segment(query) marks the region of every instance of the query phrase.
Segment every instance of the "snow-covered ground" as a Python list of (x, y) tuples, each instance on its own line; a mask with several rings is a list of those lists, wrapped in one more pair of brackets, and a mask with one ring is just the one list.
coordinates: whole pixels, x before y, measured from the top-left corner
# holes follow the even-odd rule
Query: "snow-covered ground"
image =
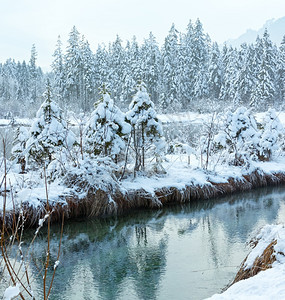
[[(211, 114), (202, 114), (194, 112), (188, 111), (186, 112), (167, 114), (158, 114), (158, 117), (162, 124), (177, 123), (189, 123), (200, 124), (210, 119), (211, 118)], [(16, 126), (21, 125), (31, 126), (33, 119), (25, 118), (17, 118), (13, 120), (9, 119), (0, 119), (0, 126), (7, 126), (12, 124)], [(278, 116), (282, 124), (285, 126), (285, 112), (280, 112), (279, 111)], [(78, 119), (75, 119), (74, 116), (70, 116), (70, 123), (75, 126), (79, 125), (78, 124)], [(257, 121), (261, 121), (264, 116), (265, 113), (261, 112), (263, 113), (259, 113), (255, 114)]]
[[(127, 179), (122, 180), (119, 184), (121, 190), (126, 192), (130, 190), (137, 190), (142, 189), (153, 195), (156, 189), (174, 187), (183, 190), (186, 186), (193, 185), (211, 185), (210, 182), (217, 183), (225, 183), (229, 178), (244, 181), (243, 175), (247, 175), (256, 169), (267, 174), (283, 173), (285, 169), (285, 157), (281, 157), (273, 162), (254, 162), (250, 169), (244, 169), (240, 167), (218, 164), (213, 171), (206, 171), (198, 167), (199, 163), (193, 154), (191, 155), (190, 164), (188, 166), (188, 157), (185, 153), (180, 155), (167, 155), (167, 161), (163, 162), (163, 166), (167, 174), (147, 176), (139, 176), (134, 179), (131, 174)], [(12, 198), (8, 195), (6, 204), (8, 210), (13, 208), (13, 204), (19, 204), (25, 202), (36, 208), (44, 203), (46, 198), (46, 193), (43, 176), (38, 172), (29, 172), (26, 174), (19, 174), (19, 165), (14, 165), (8, 173), (7, 180), (7, 188), (13, 190), (14, 195), (13, 199), (14, 203), (12, 202)], [(64, 196), (79, 193), (65, 186), (57, 180), (48, 185), (48, 192), (49, 202), (65, 204)], [(0, 210), (2, 210), (3, 204), (3, 197), (0, 200)], [(3, 173), (1, 179), (3, 178)]]
[(211, 183), (209, 182), (218, 183), (226, 183), (230, 177), (234, 179), (244, 181), (243, 175), (247, 175), (256, 169), (267, 174), (281, 173), (285, 172), (285, 158), (283, 157), (271, 162), (254, 162), (251, 169), (247, 170), (236, 166), (222, 165), (220, 164), (215, 167), (215, 171), (206, 171), (198, 167), (198, 162), (192, 154), (190, 167), (187, 163), (187, 155), (167, 155), (168, 161), (163, 164), (163, 165), (168, 174), (162, 176), (144, 177), (139, 177), (135, 179), (131, 178), (122, 181), (122, 186), (126, 189), (143, 189), (152, 194), (158, 189), (164, 187), (174, 187), (180, 189), (182, 189), (190, 185), (197, 185), (202, 186)]
[(223, 293), (214, 295), (207, 299), (216, 300), (241, 300), (256, 299), (260, 300), (262, 299), (267, 300), (272, 299), (277, 300), (281, 300), (285, 299), (285, 255), (285, 224), (280, 224), (278, 225), (266, 225), (261, 231), (257, 237), (259, 241), (257, 245), (249, 255), (245, 263), (249, 269), (251, 267), (255, 259), (261, 255), (265, 249), (272, 241), (277, 240), (274, 250), (276, 254), (276, 261), (273, 263), (272, 268), (260, 272), (256, 275), (248, 279), (242, 280), (236, 283)]
[(158, 117), (162, 123), (162, 124), (173, 123), (185, 123), (183, 122), (191, 123), (195, 123), (197, 124), (202, 123), (210, 118), (210, 115), (208, 114), (201, 114), (189, 111), (187, 112), (171, 114), (159, 114)]
[(34, 119), (24, 118), (18, 118), (14, 119), (0, 119), (0, 126), (6, 126), (10, 125), (17, 126), (31, 126), (32, 120)]

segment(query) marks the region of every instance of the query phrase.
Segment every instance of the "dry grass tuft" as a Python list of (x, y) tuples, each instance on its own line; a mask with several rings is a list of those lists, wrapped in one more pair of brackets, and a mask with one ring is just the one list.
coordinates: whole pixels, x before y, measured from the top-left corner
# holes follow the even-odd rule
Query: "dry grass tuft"
[(242, 280), (249, 278), (256, 275), (257, 274), (261, 271), (268, 270), (266, 269), (272, 268), (272, 264), (276, 261), (276, 254), (274, 250), (274, 246), (276, 245), (277, 241), (278, 240), (274, 240), (268, 245), (262, 254), (262, 255), (256, 258), (252, 267), (248, 269), (245, 269), (245, 263), (247, 259), (247, 256), (245, 259), (242, 263), (241, 267), (236, 276), (234, 280), (229, 286), (230, 286), (239, 281)]

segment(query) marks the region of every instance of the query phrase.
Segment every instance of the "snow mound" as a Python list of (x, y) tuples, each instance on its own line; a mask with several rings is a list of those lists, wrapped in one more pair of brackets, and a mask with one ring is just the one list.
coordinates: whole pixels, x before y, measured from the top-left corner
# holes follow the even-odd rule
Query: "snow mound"
[(278, 258), (283, 260), (283, 256), (281, 257), (279, 253), (285, 253), (285, 226), (284, 224), (281, 224), (277, 225), (265, 225), (257, 236), (254, 242), (254, 243), (258, 242), (254, 248), (248, 256), (245, 262), (245, 269), (250, 269), (253, 265), (256, 258), (261, 256), (262, 255), (264, 251), (270, 243), (276, 240), (277, 242), (275, 246), (274, 245), (274, 250), (277, 254), (277, 260), (278, 262)]
[(285, 224), (281, 224), (277, 225), (267, 225), (263, 227), (253, 242), (255, 246), (244, 262), (243, 266), (244, 270), (250, 269), (258, 258), (262, 257), (270, 245), (273, 249), (272, 254), (275, 260), (272, 264), (272, 268), (269, 268), (264, 271), (260, 272), (256, 275), (245, 280), (241, 280), (233, 285), (223, 293), (214, 295), (208, 299), (214, 300), (233, 299), (285, 299), (285, 284), (284, 280), (285, 268)]
[(9, 300), (13, 299), (19, 295), (20, 291), (19, 286), (17, 285), (15, 286), (9, 286), (5, 291), (3, 296), (4, 300)]

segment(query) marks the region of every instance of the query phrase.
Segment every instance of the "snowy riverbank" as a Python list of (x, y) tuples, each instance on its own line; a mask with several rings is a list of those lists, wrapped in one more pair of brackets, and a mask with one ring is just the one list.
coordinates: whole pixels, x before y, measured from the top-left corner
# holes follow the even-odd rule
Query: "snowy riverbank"
[[(198, 161), (191, 155), (191, 165), (187, 164), (188, 159), (187, 155), (167, 155), (167, 161), (163, 162), (163, 168), (168, 172), (164, 174), (147, 176), (138, 176), (134, 179), (132, 175), (121, 181), (113, 181), (113, 185), (100, 185), (100, 181), (107, 180), (106, 174), (93, 175), (85, 180), (96, 180), (99, 194), (93, 189), (93, 193), (76, 186), (66, 186), (63, 182), (56, 180), (48, 185), (48, 193), (49, 203), (53, 205), (63, 207), (68, 217), (93, 215), (90, 210), (86, 209), (86, 204), (87, 199), (98, 206), (100, 201), (100, 209), (93, 214), (94, 216), (119, 214), (132, 209), (146, 207), (154, 208), (163, 206), (168, 203), (178, 202), (186, 202), (213, 197), (238, 191), (249, 190), (256, 187), (285, 182), (285, 158), (281, 157), (272, 162), (254, 162), (249, 170), (238, 166), (217, 165), (214, 171), (207, 171), (197, 167)], [(46, 192), (43, 175), (39, 172), (30, 172), (26, 174), (20, 174), (15, 166), (9, 170), (7, 177), (7, 189), (13, 192), (7, 193), (6, 211), (12, 211), (15, 206), (19, 209), (21, 205), (36, 213), (37, 217), (41, 217), (46, 201)], [(81, 205), (85, 206), (85, 211), (78, 209)], [(0, 205), (2, 211), (3, 203), (3, 196)]]
[[(106, 202), (106, 198), (100, 196), (99, 200), (103, 200), (105, 207), (99, 211), (104, 212), (117, 213), (142, 207), (158, 207), (171, 202), (187, 202), (225, 194), (237, 191), (248, 190), (265, 184), (285, 183), (285, 158), (280, 158), (272, 162), (255, 162), (250, 169), (225, 165), (217, 165), (215, 171), (206, 171), (197, 167), (198, 162), (191, 156), (191, 163), (189, 167), (187, 155), (170, 155), (162, 165), (168, 173), (150, 177), (144, 176), (139, 176), (135, 179), (130, 176), (117, 184), (121, 194), (109, 194)], [(285, 271), (285, 261), (283, 255), (278, 254), (272, 268), (260, 273), (253, 277), (239, 282), (230, 287), (226, 292), (212, 296), (211, 300), (236, 299), (284, 299), (285, 293), (284, 275)], [(39, 172), (20, 174), (15, 166), (9, 170), (7, 178), (8, 188), (13, 190), (13, 199), (8, 192), (7, 203), (7, 208), (11, 211), (13, 207), (23, 205), (28, 212), (29, 217), (35, 222), (43, 216), (46, 199), (44, 180)], [(88, 216), (90, 212), (87, 208), (89, 195), (85, 194), (74, 188), (67, 187), (58, 181), (48, 184), (48, 198), (55, 209), (58, 205), (63, 206), (67, 216), (74, 217), (83, 215)], [(260, 256), (264, 250), (272, 240), (278, 239), (275, 249), (276, 253), (285, 253), (285, 230), (283, 225), (265, 227), (258, 237), (260, 241), (254, 250), (247, 258), (248, 266), (252, 265), (256, 257)], [(117, 205), (117, 210), (110, 210), (110, 206), (114, 209)], [(34, 215), (30, 216), (31, 211)]]
[[(248, 256), (243, 265), (245, 270), (253, 268), (256, 260), (258, 259), (263, 260), (270, 260), (274, 261), (272, 265), (266, 266), (269, 269), (262, 270), (256, 275), (247, 279), (238, 282), (234, 284), (222, 294), (216, 294), (209, 298), (212, 300), (233, 300), (237, 299), (241, 300), (252, 299), (262, 299), (266, 300), (271, 299), (285, 299), (285, 283), (284, 279), (285, 269), (285, 224), (280, 224), (278, 225), (266, 225), (257, 236), (257, 244)], [(268, 255), (268, 249), (266, 253), (266, 248), (272, 243), (272, 253), (269, 258), (265, 258), (266, 254)]]

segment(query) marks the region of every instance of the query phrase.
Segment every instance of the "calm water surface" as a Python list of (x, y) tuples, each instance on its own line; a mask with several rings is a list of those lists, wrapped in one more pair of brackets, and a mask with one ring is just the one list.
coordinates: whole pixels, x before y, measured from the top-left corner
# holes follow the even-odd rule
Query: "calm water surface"
[[(249, 251), (247, 243), (264, 224), (285, 222), (285, 187), (264, 189), (211, 201), (169, 207), (156, 211), (133, 212), (131, 216), (110, 219), (69, 222), (65, 224), (61, 258), (56, 274), (51, 299), (127, 299), (203, 299), (221, 291), (234, 277), (240, 264)], [(44, 249), (46, 244), (44, 231), (33, 247), (33, 259), (39, 263), (44, 257)], [(52, 230), (52, 253), (55, 257), (59, 238), (59, 225), (53, 225)], [(34, 288), (35, 294), (40, 295), (41, 280), (35, 275)], [(36, 274), (36, 268), (32, 266), (32, 271)]]

